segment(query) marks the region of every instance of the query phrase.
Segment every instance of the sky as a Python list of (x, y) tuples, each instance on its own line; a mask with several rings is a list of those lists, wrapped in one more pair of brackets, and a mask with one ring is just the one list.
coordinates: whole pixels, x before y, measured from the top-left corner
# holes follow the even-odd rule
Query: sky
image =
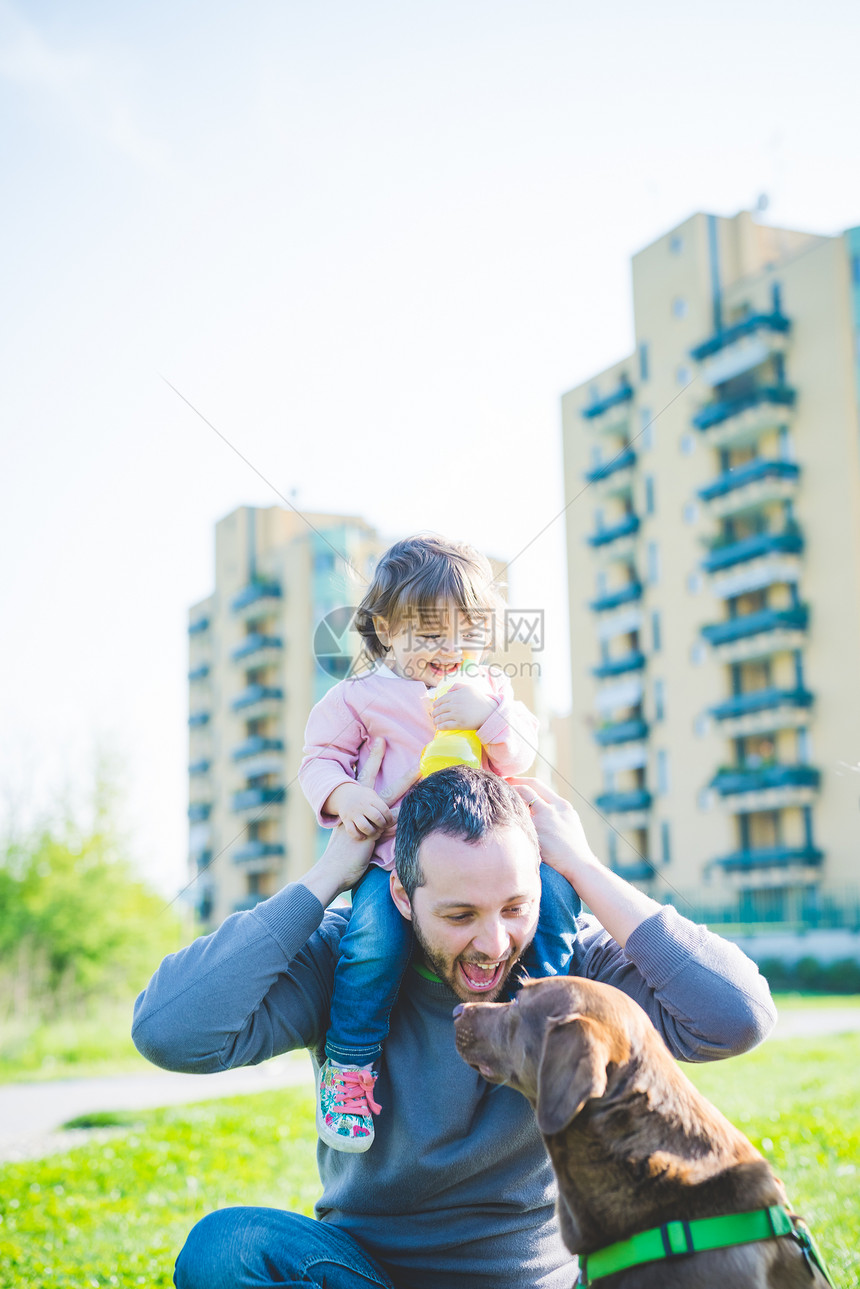
[(749, 0), (699, 7), (680, 0), (566, 0), (352, 0), (150, 1), (145, 5), (0, 1), (0, 259), (0, 421), (3, 445), (0, 478), (0, 829), (14, 827), (63, 800), (85, 801), (98, 754), (113, 763), (131, 853), (145, 877), (168, 896), (186, 879), (187, 607), (213, 589), (213, 524), (241, 503), (360, 514), (392, 539), (426, 528), (464, 539), (511, 562), (509, 602), (546, 610), (544, 688), (551, 709), (569, 705), (559, 396), (632, 349), (631, 255), (700, 209), (730, 216), (768, 196), (766, 221), (828, 235), (860, 222), (860, 136), (856, 124), (860, 7), (846, 1)]

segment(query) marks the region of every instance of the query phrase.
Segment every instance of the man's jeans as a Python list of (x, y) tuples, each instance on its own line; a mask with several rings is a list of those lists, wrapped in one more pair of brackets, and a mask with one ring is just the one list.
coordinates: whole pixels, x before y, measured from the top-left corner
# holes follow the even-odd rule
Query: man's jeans
[(268, 1286), (312, 1286), (318, 1289), (396, 1289), (390, 1279), (350, 1236), (333, 1225), (273, 1208), (235, 1207), (214, 1211), (194, 1226), (177, 1260), (173, 1283), (180, 1289), (264, 1289)]
[(343, 1064), (367, 1065), (379, 1059), (389, 1031), (390, 1018), (412, 950), (412, 924), (402, 917), (390, 895), (390, 873), (372, 864), (352, 894), (352, 911), (347, 928), (340, 942), (325, 1050), (327, 1057)]

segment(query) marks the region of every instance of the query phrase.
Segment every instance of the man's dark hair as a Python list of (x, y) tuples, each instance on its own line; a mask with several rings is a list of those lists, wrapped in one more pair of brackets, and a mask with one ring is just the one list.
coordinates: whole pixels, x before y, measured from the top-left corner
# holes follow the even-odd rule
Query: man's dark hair
[(519, 794), (506, 782), (491, 772), (456, 766), (433, 773), (413, 786), (402, 800), (398, 816), (395, 846), (395, 865), (398, 877), (411, 902), (415, 889), (426, 883), (419, 859), (419, 847), (428, 834), (439, 833), (476, 843), (499, 829), (513, 826), (522, 828), (534, 844), (536, 857), (540, 857), (538, 839), (529, 813)]

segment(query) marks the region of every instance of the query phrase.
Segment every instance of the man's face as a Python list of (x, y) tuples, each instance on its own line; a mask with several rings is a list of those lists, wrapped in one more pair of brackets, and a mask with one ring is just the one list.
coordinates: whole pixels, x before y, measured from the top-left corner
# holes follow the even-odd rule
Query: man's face
[(438, 833), (428, 835), (418, 851), (426, 883), (415, 891), (411, 904), (394, 874), (391, 891), (402, 914), (412, 920), (414, 932), (427, 964), (462, 1001), (493, 1001), (501, 995), (510, 972), (534, 936), (538, 919), (541, 889), (535, 846), (523, 830), (515, 825), (498, 830), (476, 843)]

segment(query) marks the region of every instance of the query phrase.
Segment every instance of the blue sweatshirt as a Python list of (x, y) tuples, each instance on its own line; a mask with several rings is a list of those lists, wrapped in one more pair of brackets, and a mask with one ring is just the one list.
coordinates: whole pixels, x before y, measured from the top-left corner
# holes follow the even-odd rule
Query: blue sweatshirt
[[(452, 1011), (458, 1000), (446, 985), (409, 970), (396, 1005), (375, 1095), (383, 1108), (370, 1152), (349, 1155), (318, 1146), (318, 1163), (323, 1189), (316, 1215), (351, 1233), (382, 1265), (400, 1289), (570, 1289), (577, 1265), (561, 1242), (554, 1212), (556, 1183), (529, 1103), (514, 1090), (489, 1084), (459, 1058), (455, 1050)], [(232, 915), (214, 932), (165, 959), (136, 1003), (132, 1037), (144, 1057), (165, 1068), (202, 1074), (258, 1062), (288, 1051), (306, 1047), (317, 1065), (321, 1061), (338, 948), (349, 912), (328, 910), (301, 884), (294, 884), (249, 911)], [(624, 950), (587, 914), (579, 920), (572, 974), (616, 985), (642, 1005), (675, 1057), (691, 1061), (719, 1059), (745, 1051), (766, 1037), (776, 1017), (766, 982), (739, 949), (665, 907), (633, 931)]]

